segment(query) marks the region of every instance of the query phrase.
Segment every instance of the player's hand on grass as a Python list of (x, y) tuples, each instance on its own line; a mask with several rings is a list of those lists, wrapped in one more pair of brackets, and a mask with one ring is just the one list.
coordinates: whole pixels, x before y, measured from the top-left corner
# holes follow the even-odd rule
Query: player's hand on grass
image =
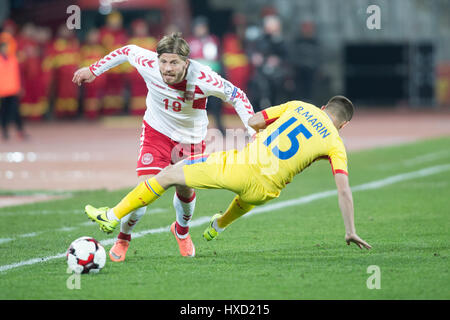
[(347, 245), (349, 245), (353, 242), (354, 243), (361, 249), (364, 247), (369, 250), (370, 248), (371, 250), (371, 246), (357, 235), (355, 234), (347, 234), (345, 238), (346, 243), (347, 241)]
[(73, 77), (72, 82), (77, 84), (79, 86), (84, 82), (89, 83), (95, 80), (96, 77), (87, 66), (83, 68), (79, 69), (75, 72)]

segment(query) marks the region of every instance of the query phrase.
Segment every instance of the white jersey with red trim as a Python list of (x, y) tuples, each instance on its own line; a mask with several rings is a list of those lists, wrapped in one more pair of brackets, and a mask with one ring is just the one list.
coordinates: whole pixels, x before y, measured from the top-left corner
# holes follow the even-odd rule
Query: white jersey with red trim
[(206, 66), (194, 60), (190, 60), (186, 78), (181, 82), (174, 85), (168, 85), (163, 81), (159, 67), (157, 53), (134, 45), (128, 45), (114, 51), (90, 66), (91, 72), (97, 76), (118, 65), (127, 61), (137, 69), (146, 83), (148, 90), (146, 101), (147, 108), (143, 119), (152, 127), (175, 141), (182, 143), (198, 143), (205, 139), (207, 131), (208, 121), (206, 110), (207, 98), (212, 95), (232, 105), (235, 109), (248, 131), (249, 135), (254, 135), (254, 130), (248, 124), (248, 120), (254, 113), (253, 108), (244, 92)]

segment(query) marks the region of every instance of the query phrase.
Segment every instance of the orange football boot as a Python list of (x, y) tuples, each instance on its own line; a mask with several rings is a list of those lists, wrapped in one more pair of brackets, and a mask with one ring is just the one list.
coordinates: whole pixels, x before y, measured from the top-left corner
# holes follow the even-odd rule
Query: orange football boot
[(129, 245), (129, 241), (126, 240), (118, 239), (115, 243), (113, 247), (110, 249), (109, 254), (110, 259), (115, 262), (120, 262), (125, 260), (126, 253), (128, 249)]
[(193, 243), (189, 234), (186, 238), (182, 239), (179, 238), (176, 233), (176, 222), (175, 222), (171, 225), (170, 230), (175, 237), (177, 241), (179, 248), (180, 254), (183, 256), (190, 257), (194, 257), (195, 255), (195, 247)]

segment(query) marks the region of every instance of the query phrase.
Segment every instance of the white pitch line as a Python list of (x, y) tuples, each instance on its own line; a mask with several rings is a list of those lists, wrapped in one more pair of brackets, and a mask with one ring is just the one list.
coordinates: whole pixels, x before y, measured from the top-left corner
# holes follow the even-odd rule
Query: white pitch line
[[(60, 209), (56, 210), (37, 210), (33, 211), (23, 212), (23, 215), (40, 215), (59, 214), (79, 214), (80, 210), (79, 209), (75, 210), (65, 210)], [(22, 213), (19, 213), (12, 211), (10, 212), (2, 212), (0, 213), (0, 217), (8, 216), (12, 216), (12, 215), (16, 216)]]
[[(59, 209), (55, 210), (37, 210), (25, 212), (24, 211), (23, 215), (41, 215), (60, 214), (81, 214), (79, 213), (83, 211), (79, 209), (71, 210), (66, 210)], [(156, 214), (160, 213), (167, 212), (168, 208), (155, 208), (147, 210), (146, 214)], [(21, 213), (13, 212), (0, 212), (0, 217), (13, 215), (16, 216)]]
[[(425, 168), (420, 170), (393, 176), (352, 187), (352, 192), (376, 189), (402, 181), (413, 179), (419, 177), (423, 177), (450, 170), (450, 164), (446, 164)], [(316, 193), (295, 199), (279, 202), (272, 204), (265, 205), (261, 207), (253, 209), (252, 211), (243, 216), (245, 218), (255, 214), (276, 210), (291, 206), (294, 206), (337, 195), (337, 190), (332, 190)]]
[(450, 151), (448, 150), (444, 150), (436, 152), (425, 154), (426, 155), (421, 155), (414, 158), (404, 160), (402, 164), (409, 166), (416, 165), (425, 162), (433, 161), (439, 159), (444, 158), (450, 155)]
[(442, 150), (435, 152), (429, 153), (412, 158), (406, 159), (400, 162), (390, 163), (384, 163), (376, 166), (376, 168), (381, 169), (379, 170), (384, 170), (387, 168), (392, 168), (396, 167), (400, 165), (404, 167), (407, 167), (420, 165), (426, 162), (430, 162), (441, 159), (446, 158), (450, 156), (450, 150)]
[(4, 243), (15, 240), (12, 238), (0, 238), (0, 244)]
[[(91, 222), (93, 221), (89, 221), (78, 224), (78, 226), (68, 227), (63, 227), (56, 229), (38, 232), (32, 232), (30, 233), (17, 235), (16, 238), (4, 238), (0, 238), (0, 244), (16, 240), (18, 240), (17, 238), (28, 238), (37, 236), (42, 234), (46, 232), (69, 232), (75, 230), (80, 227), (90, 226), (94, 226), (96, 225)], [(169, 211), (167, 209), (159, 208), (153, 208), (155, 209), (147, 210), (146, 214), (155, 214)], [(77, 213), (79, 214), (83, 211), (77, 209)]]
[[(450, 164), (445, 164), (426, 168), (419, 170), (402, 174), (396, 175), (356, 186), (352, 188), (352, 192), (377, 189), (402, 181), (410, 180), (420, 177), (424, 177), (450, 170)], [(337, 195), (337, 190), (329, 190), (294, 199), (288, 200), (266, 205), (255, 209), (242, 217), (246, 217), (265, 212), (272, 211), (292, 206), (313, 202), (313, 201)], [(36, 258), (11, 264), (0, 266), (0, 272), (2, 272), (24, 266), (43, 262), (63, 257), (67, 254), (65, 252), (59, 254), (42, 258)], [(132, 238), (137, 238), (142, 237), (148, 234), (162, 233), (170, 231), (170, 226), (153, 229), (145, 230), (134, 234)], [(205, 216), (191, 221), (191, 227), (200, 226), (209, 222), (210, 218)], [(103, 245), (109, 245), (115, 242), (115, 238), (99, 241)]]
[(22, 234), (18, 236), (24, 238), (34, 237), (42, 233), (40, 232), (30, 232), (32, 233)]
[(0, 267), (0, 272), (28, 265), (32, 265), (34, 264), (43, 262), (59, 258), (66, 256), (66, 252), (59, 254), (42, 258), (36, 258), (11, 264), (9, 265), (5, 265)]

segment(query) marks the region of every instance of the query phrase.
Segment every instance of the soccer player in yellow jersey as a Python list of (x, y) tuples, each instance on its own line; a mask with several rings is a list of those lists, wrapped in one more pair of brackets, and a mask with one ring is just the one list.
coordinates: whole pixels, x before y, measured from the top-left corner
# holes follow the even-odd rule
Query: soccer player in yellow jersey
[(349, 246), (352, 241), (360, 248), (371, 249), (370, 245), (358, 236), (354, 224), (354, 211), (352, 195), (348, 179), (347, 158), (345, 148), (338, 131), (348, 124), (354, 114), (354, 107), (350, 100), (342, 96), (335, 96), (322, 108), (300, 101), (291, 101), (281, 105), (268, 108), (250, 118), (249, 125), (258, 132), (254, 141), (250, 143), (241, 151), (233, 150), (217, 152), (211, 154), (194, 156), (164, 169), (156, 176), (141, 183), (125, 197), (113, 208), (97, 208), (87, 205), (85, 211), (89, 218), (99, 223), (102, 230), (109, 233), (113, 231), (120, 219), (139, 207), (150, 204), (161, 196), (168, 188), (178, 185), (201, 189), (225, 189), (235, 192), (236, 196), (223, 215), (217, 214), (213, 216), (203, 235), (208, 240), (213, 239), (235, 220), (251, 210), (256, 205), (260, 205), (279, 196), (281, 191), (292, 178), (318, 159), (329, 159), (338, 191), (338, 201), (342, 214), (346, 231), (345, 240)]

